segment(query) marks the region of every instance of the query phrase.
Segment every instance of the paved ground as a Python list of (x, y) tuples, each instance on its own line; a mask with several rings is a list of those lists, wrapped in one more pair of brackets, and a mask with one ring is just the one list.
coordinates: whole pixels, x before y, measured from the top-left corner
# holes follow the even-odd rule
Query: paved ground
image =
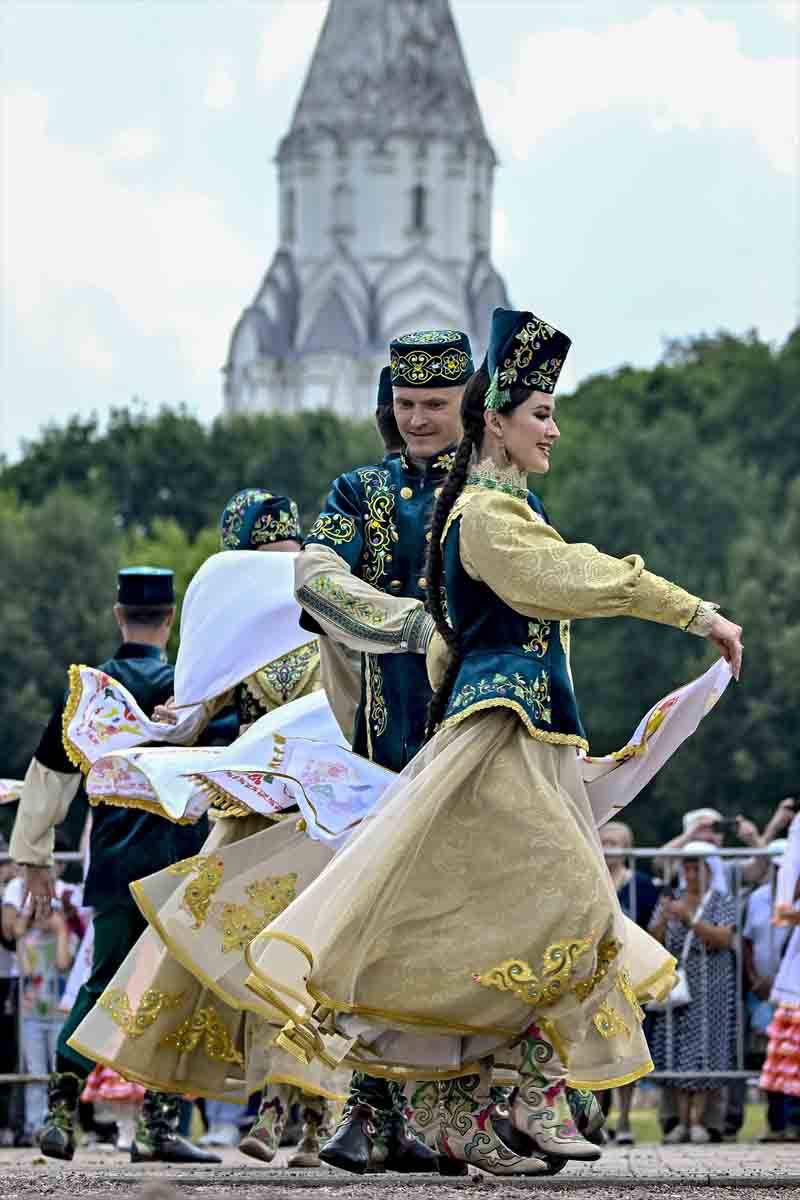
[(715, 1147), (671, 1147), (647, 1146), (631, 1150), (607, 1148), (601, 1161), (592, 1167), (569, 1166), (555, 1178), (503, 1181), (477, 1171), (462, 1181), (433, 1177), (387, 1175), (356, 1178), (334, 1170), (291, 1171), (280, 1165), (289, 1152), (283, 1151), (278, 1166), (256, 1164), (233, 1150), (223, 1152), (223, 1166), (194, 1168), (132, 1165), (126, 1155), (80, 1151), (71, 1165), (45, 1160), (34, 1150), (0, 1150), (0, 1200), (77, 1200), (78, 1196), (99, 1200), (252, 1200), (394, 1200), (463, 1200), (479, 1192), (491, 1192), (492, 1200), (518, 1199), (518, 1192), (535, 1189), (538, 1198), (555, 1200), (569, 1193), (590, 1194), (594, 1200), (610, 1200), (621, 1195), (626, 1200), (735, 1200), (785, 1198), (792, 1192), (800, 1196), (800, 1144), (763, 1147), (751, 1144)]

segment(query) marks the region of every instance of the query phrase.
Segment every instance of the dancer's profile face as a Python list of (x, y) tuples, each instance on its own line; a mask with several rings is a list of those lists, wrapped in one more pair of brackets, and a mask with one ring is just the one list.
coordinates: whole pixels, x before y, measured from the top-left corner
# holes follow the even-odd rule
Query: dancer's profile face
[(539, 391), (533, 391), (529, 397), (507, 414), (497, 413), (502, 433), (501, 440), (512, 463), (521, 470), (528, 473), (545, 474), (550, 470), (550, 455), (561, 434), (555, 419), (555, 402), (552, 395)]
[(394, 413), (398, 428), (412, 458), (425, 460), (432, 458), (461, 439), (460, 409), (463, 387), (450, 387), (436, 389), (414, 388), (394, 388)]

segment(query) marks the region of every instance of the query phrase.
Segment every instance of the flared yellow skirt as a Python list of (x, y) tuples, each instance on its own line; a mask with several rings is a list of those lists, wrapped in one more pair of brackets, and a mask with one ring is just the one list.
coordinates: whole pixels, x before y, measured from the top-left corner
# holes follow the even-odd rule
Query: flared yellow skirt
[(602, 1088), (632, 1080), (652, 1070), (639, 1001), (670, 990), (676, 964), (660, 945), (623, 916), (602, 853), (574, 748), (533, 739), (511, 711), (493, 708), (439, 733), (389, 788), (377, 810), (314, 881), (251, 942), (246, 955), (253, 970), (246, 985), (266, 1002), (283, 1010), (288, 1024), (281, 1044), (303, 1057), (321, 1056), (399, 1078), (433, 1078), (464, 1073), (487, 1055), (513, 1069), (519, 1034), (534, 1021), (551, 1037), (574, 1085)]
[(291, 817), (277, 824), (259, 816), (218, 820), (200, 854), (132, 884), (132, 892), (150, 926), (125, 960), (98, 1003), (76, 1030), (69, 1044), (91, 1059), (109, 1066), (127, 1078), (159, 1090), (246, 1102), (251, 1092), (282, 1082), (337, 1101), (346, 1098), (350, 1074), (345, 1069), (332, 1070), (319, 1060), (305, 1066), (273, 1044), (285, 1018), (281, 1011), (267, 1004), (244, 985), (248, 972), (244, 952), (249, 940), (316, 877), (331, 859), (331, 850), (297, 831)]

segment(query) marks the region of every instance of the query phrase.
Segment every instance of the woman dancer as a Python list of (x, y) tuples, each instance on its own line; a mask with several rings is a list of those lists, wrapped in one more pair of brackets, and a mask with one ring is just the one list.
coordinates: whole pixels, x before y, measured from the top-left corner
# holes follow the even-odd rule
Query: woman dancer
[[(526, 485), (527, 472), (547, 473), (558, 436), (552, 395), (570, 340), (529, 312), (494, 311), (487, 365), (467, 385), (462, 408), (464, 436), (435, 511), (427, 576), (429, 601), (441, 638), (429, 651), (436, 690), (431, 710), (432, 740), (387, 791), (385, 802), (316, 880), (249, 946), (250, 987), (281, 1002), (290, 1018), (280, 1041), (306, 1060), (319, 1053), (404, 1079), (468, 1076), (487, 1055), (518, 1072), (510, 1107), (512, 1125), (548, 1157), (594, 1159), (599, 1152), (576, 1132), (565, 1096), (566, 1084), (601, 1089), (625, 1084), (652, 1070), (637, 1001), (669, 990), (676, 964), (660, 945), (624, 918), (604, 863), (576, 753), (587, 746), (569, 670), (569, 620), (580, 616), (634, 616), (711, 637), (738, 675), (741, 657), (740, 629), (716, 613), (716, 607), (647, 571), (638, 555), (616, 560), (585, 544), (565, 544)], [(463, 1086), (443, 1091), (442, 1140), (457, 1123)], [(441, 671), (442, 644), (450, 651)]]
[[(323, 1069), (302, 1075), (294, 1061), (269, 1046), (275, 1031), (268, 1023), (247, 1012), (229, 979), (239, 963), (244, 978), (243, 949), (247, 942), (294, 893), (308, 871), (316, 874), (330, 853), (295, 830), (293, 820), (282, 823), (230, 805), (214, 813), (213, 828), (199, 855), (135, 883), (134, 895), (150, 924), (98, 1003), (76, 1031), (74, 1041), (88, 1057), (132, 1079), (166, 1091), (246, 1103), (249, 1093), (264, 1089), (258, 1117), (239, 1147), (247, 1155), (271, 1162), (277, 1152), (291, 1104), (299, 1097), (303, 1115), (303, 1137), (288, 1165), (304, 1167), (318, 1166), (319, 1137), (328, 1119), (328, 1100), (346, 1099), (347, 1074)], [(291, 553), (298, 549), (301, 537), (297, 507), (292, 499), (253, 488), (240, 491), (227, 502), (220, 519), (221, 550)], [(239, 727), (320, 688), (320, 649), (316, 639), (270, 662), (216, 702), (214, 712), (232, 701)], [(181, 907), (192, 916), (187, 937), (180, 945), (166, 932), (164, 913), (178, 906), (178, 888), (182, 893)], [(271, 851), (284, 865), (276, 877), (260, 870), (261, 859)], [(161, 720), (175, 721), (175, 711), (165, 706), (156, 711)]]

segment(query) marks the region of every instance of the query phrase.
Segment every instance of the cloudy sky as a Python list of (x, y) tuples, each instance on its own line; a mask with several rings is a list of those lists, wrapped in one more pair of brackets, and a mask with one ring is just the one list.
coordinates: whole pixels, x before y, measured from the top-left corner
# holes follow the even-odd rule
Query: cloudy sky
[[(262, 0), (258, 3), (149, 0), (6, 0), (2, 7), (2, 366), (0, 450), (10, 456), (46, 422), (139, 399), (151, 410), (179, 402), (206, 419), (219, 412), (221, 367), (233, 323), (255, 290), (275, 247), (276, 201), (272, 154), (287, 126), (326, 7), (324, 0)], [(495, 257), (515, 301), (561, 324), (574, 337), (570, 382), (624, 363), (655, 363), (665, 339), (724, 328), (780, 341), (797, 321), (798, 52), (800, 4), (744, 1), (671, 5), (625, 0), (560, 3), (540, 0), (451, 0), (489, 132), (501, 160), (496, 186)]]

